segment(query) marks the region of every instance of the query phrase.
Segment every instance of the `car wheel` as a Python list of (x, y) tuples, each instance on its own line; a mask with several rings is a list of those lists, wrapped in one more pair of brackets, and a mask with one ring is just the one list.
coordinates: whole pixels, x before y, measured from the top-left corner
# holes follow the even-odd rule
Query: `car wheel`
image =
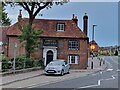
[(62, 68), (61, 75), (62, 77), (64, 74), (64, 70)]
[(70, 71), (68, 70), (67, 74), (70, 74)]

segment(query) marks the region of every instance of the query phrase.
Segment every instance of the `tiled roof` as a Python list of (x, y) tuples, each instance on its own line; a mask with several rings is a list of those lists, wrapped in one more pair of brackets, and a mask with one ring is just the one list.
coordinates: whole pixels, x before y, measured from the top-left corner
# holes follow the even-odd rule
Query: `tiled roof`
[[(39, 29), (43, 29), (44, 32), (43, 33), (41, 36), (44, 37), (57, 37), (72, 38), (87, 38), (87, 37), (75, 23), (73, 20), (59, 20), (45, 19), (35, 19), (33, 23), (33, 27), (36, 27), (34, 28), (41, 30)], [(8, 29), (7, 35), (20, 35), (21, 33), (21, 32), (18, 28), (17, 24), (19, 23), (17, 22)], [(64, 32), (56, 31), (56, 27), (57, 23), (65, 23), (65, 30)], [(23, 18), (22, 20), (22, 24), (24, 24), (28, 23), (28, 18)]]
[(94, 39), (92, 42), (91, 40), (89, 44), (92, 45), (90, 44), (98, 45)]

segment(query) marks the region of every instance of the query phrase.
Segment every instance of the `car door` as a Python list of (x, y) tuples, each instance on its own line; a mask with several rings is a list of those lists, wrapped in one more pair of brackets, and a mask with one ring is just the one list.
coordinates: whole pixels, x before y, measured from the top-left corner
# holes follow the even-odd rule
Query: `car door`
[(68, 67), (69, 69), (67, 62), (68, 61), (64, 61), (65, 67), (64, 67), (65, 69), (65, 73), (69, 72), (68, 71)]

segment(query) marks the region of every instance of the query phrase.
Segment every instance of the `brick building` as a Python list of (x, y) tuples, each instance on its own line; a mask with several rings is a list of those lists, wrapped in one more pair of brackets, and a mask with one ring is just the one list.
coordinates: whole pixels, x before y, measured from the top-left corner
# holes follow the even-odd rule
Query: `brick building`
[(91, 55), (92, 53), (92, 52), (96, 55), (98, 55), (99, 51), (99, 46), (94, 39), (93, 41), (89, 42), (89, 46), (90, 50), (89, 51)]
[[(44, 58), (44, 65), (47, 65), (51, 60), (60, 59), (64, 59), (68, 61), (70, 63), (71, 67), (71, 68), (78, 69), (85, 69), (87, 68), (88, 58), (88, 47), (89, 39), (87, 36), (88, 18), (88, 17), (85, 13), (85, 15), (83, 18), (84, 25), (83, 23), (84, 30), (82, 31), (78, 26), (78, 21), (77, 16), (73, 15), (72, 19), (70, 20), (62, 20), (44, 19), (35, 19), (33, 23), (33, 27), (34, 27), (37, 29), (43, 29), (44, 32), (42, 34), (39, 39), (41, 42), (38, 49), (37, 50), (32, 56), (37, 59)], [(14, 43), (17, 43), (17, 56), (25, 54), (25, 50), (23, 46), (21, 44), (18, 39), (18, 36), (22, 34), (22, 33), (18, 28), (17, 24), (19, 23), (24, 24), (28, 23), (28, 18), (22, 18), (22, 16), (21, 11), (18, 17), (18, 22), (17, 22), (9, 28), (7, 33), (8, 43), (8, 57), (13, 58), (13, 47)]]
[(0, 53), (3, 52), (7, 55), (7, 44), (8, 40), (6, 35), (7, 33), (8, 28), (9, 30), (9, 26), (1, 26), (0, 29), (0, 44), (1, 42), (0, 47)]

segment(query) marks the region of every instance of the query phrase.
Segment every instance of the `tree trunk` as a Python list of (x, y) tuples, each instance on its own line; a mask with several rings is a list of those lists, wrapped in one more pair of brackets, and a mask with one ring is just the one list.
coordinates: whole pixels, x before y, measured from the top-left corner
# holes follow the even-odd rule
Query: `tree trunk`
[[(30, 58), (31, 57), (31, 53), (29, 44), (30, 40), (30, 37), (28, 37), (26, 41), (26, 49), (25, 47), (26, 51), (26, 58)], [(34, 18), (33, 20), (32, 16), (30, 16), (29, 21), (29, 25), (28, 23), (29, 27), (29, 31), (31, 31), (27, 34), (30, 34), (32, 31), (32, 26)]]

